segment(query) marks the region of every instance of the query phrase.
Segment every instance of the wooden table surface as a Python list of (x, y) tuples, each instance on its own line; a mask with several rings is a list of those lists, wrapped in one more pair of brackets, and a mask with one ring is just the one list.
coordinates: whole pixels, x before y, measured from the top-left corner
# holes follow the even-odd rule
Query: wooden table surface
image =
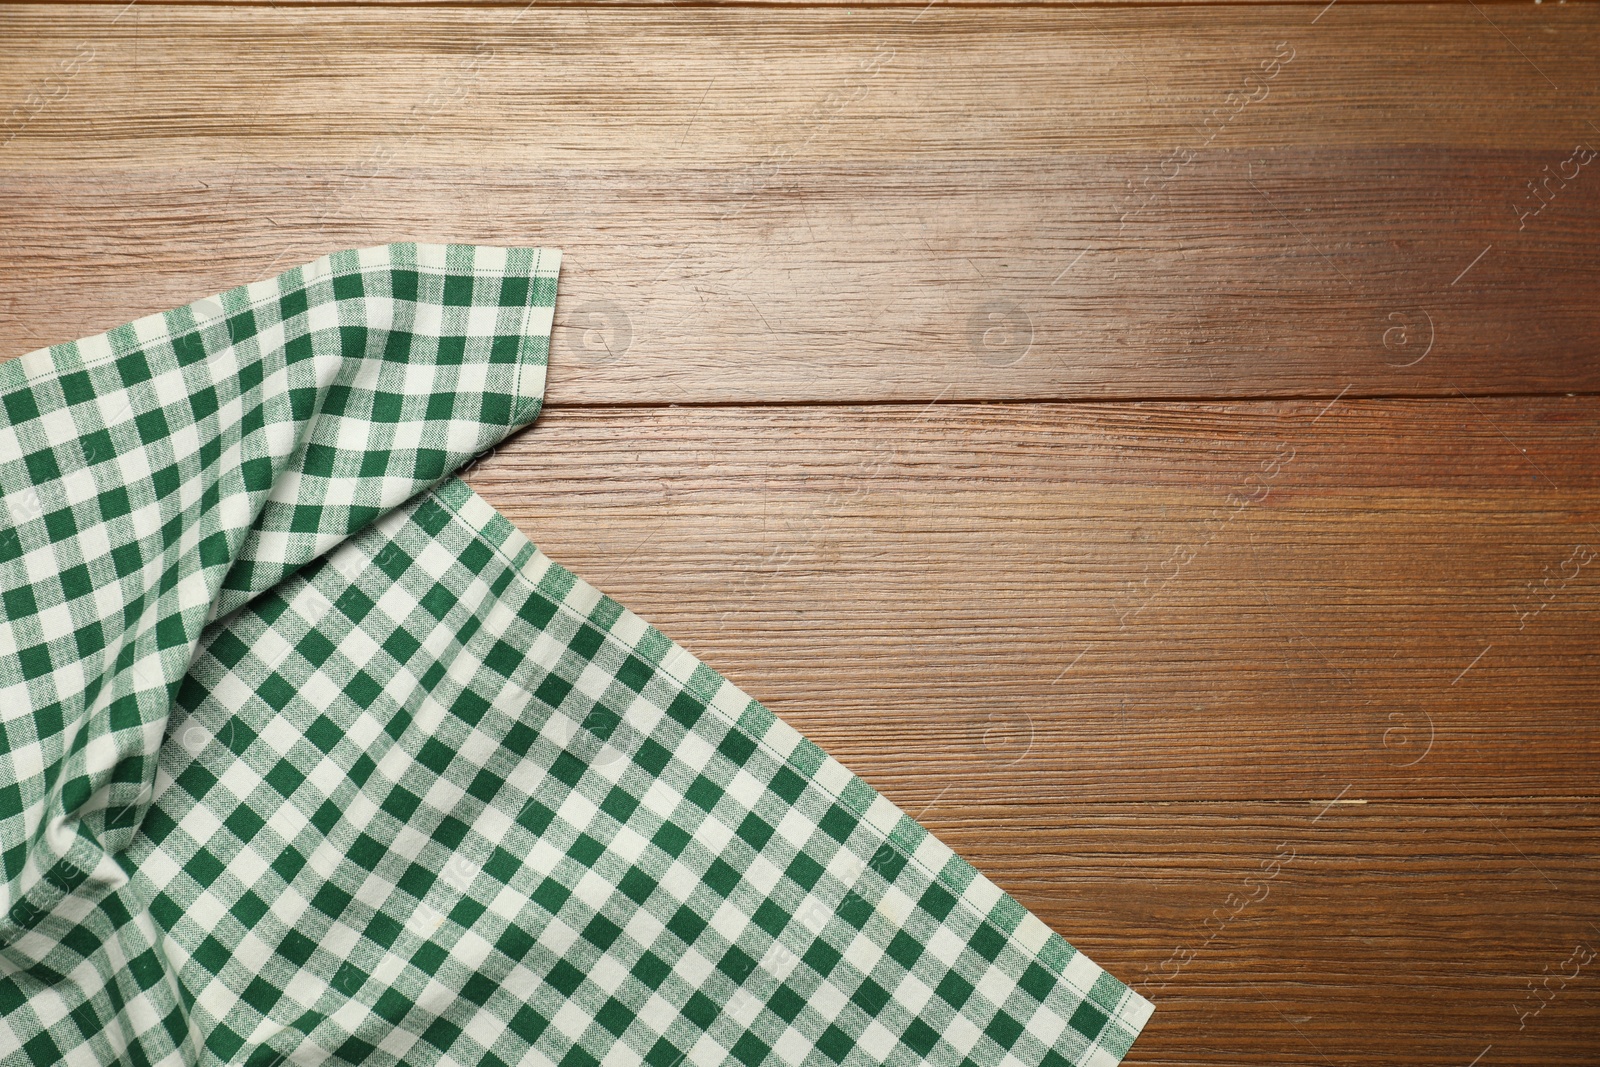
[(0, 356), (73, 339), (347, 248), (404, 240), (550, 245), (564, 250), (546, 412), (467, 476), (548, 553), (671, 634), (863, 776), (1157, 1007), (1131, 1064), (1594, 1064), (1600, 1056), (1600, 647), (1600, 289), (1600, 19), (1593, 4), (1243, 3), (145, 3), (0, 6)]

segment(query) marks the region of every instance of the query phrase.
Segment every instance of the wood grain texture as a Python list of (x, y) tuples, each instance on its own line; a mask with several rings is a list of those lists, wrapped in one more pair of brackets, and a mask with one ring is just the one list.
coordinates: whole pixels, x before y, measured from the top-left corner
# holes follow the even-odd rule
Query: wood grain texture
[[(1600, 657), (1596, 653), (1600, 400), (1585, 398), (1303, 402), (1238, 404), (969, 405), (555, 411), (469, 470), (467, 478), (550, 554), (702, 655), (911, 811), (956, 767), (973, 795), (1128, 801), (1147, 797), (1154, 779), (1167, 800), (1326, 798), (1358, 778), (1365, 797), (1591, 795), (1599, 746)], [(1573, 759), (1526, 758), (1553, 744)]]
[[(1284, 0), (227, 0), (232, 7), (269, 6), (276, 8), (361, 5), (374, 8), (397, 7), (432, 7), (478, 9), (507, 8), (514, 12), (537, 5), (538, 9), (670, 5), (675, 9), (689, 11), (704, 7), (736, 6), (753, 7), (850, 7), (905, 10), (914, 17), (925, 9), (948, 8), (1035, 6), (1041, 7), (1124, 6), (1216, 6), (1220, 3), (1284, 6)], [(104, 6), (117, 10), (131, 5), (132, 0), (41, 0), (48, 4)], [(1391, 3), (1466, 4), (1475, 0), (1345, 0), (1345, 4), (1378, 2)], [(166, 0), (166, 6), (209, 5), (217, 0)], [(1310, 18), (1328, 4), (1328, 0), (1305, 0)], [(1509, 6), (1517, 0), (1483, 0), (1482, 6), (1495, 10)]]
[(1594, 842), (1599, 812), (1594, 804), (1434, 801), (1326, 805), (1034, 804), (1023, 807), (973, 802), (958, 784), (923, 816), (928, 825), (1061, 930), (1092, 932), (1075, 943), (1150, 996), (1158, 1008), (1127, 1062), (1190, 1067), (1261, 1063), (1304, 1065), (1391, 1063), (1454, 1065), (1592, 1063), (1594, 1021), (1600, 1014), (1600, 985), (1594, 973), (1600, 942), (1593, 906), (1600, 884)]
[(407, 239), (550, 245), (564, 250), (546, 412), (465, 475), (548, 553), (685, 644), (871, 782), (1158, 1008), (1130, 1064), (1592, 1064), (1600, 1017), (1600, 947), (1600, 661), (1595, 644), (1600, 552), (1600, 210), (1592, 84), (1600, 14), (1580, 4), (815, 4), (766, 4), (121, 4), (0, 5), (0, 358), (108, 328), (343, 248)]
[(1593, 7), (1495, 9), (1493, 24), (1472, 7), (1338, 6), (1313, 25), (1306, 7), (1008, 12), (708, 9), (689, 20), (648, 9), (582, 11), (152, 8), (135, 7), (117, 24), (112, 8), (6, 8), (0, 100), (20, 100), (1, 159), (0, 241), (10, 272), (0, 311), (0, 351), (23, 351), (195, 299), (336, 249), (404, 238), (557, 245), (567, 253), (555, 354), (582, 368), (550, 394), (555, 404), (956, 399), (1433, 395), (1597, 391), (1599, 183), (1573, 153), (1594, 140), (1583, 87), (1600, 32)]

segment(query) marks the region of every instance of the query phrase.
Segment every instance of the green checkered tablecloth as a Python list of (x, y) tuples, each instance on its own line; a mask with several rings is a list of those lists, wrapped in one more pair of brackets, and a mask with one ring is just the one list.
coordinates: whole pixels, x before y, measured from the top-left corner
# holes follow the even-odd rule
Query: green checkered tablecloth
[(662, 633), (555, 562), (451, 472), (536, 417), (541, 407), (560, 254), (545, 249), (399, 244), (342, 253), (104, 333), (0, 362), (0, 1063), (19, 1064), (351, 1063), (424, 1065), (935, 1064), (1105, 1067), (1120, 1061), (1152, 1009), (863, 781)]

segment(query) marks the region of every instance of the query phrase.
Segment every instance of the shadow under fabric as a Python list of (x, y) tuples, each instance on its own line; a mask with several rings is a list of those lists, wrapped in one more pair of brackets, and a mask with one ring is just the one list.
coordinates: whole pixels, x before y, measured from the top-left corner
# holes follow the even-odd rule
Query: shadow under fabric
[(539, 414), (560, 254), (550, 249), (398, 244), (336, 253), (263, 281), (0, 364), (0, 1062), (11, 1064), (353, 1063), (423, 1065), (944, 1064), (1106, 1067), (1122, 1059), (1153, 1007), (1096, 965), (858, 777), (658, 630), (553, 561), (452, 472)]

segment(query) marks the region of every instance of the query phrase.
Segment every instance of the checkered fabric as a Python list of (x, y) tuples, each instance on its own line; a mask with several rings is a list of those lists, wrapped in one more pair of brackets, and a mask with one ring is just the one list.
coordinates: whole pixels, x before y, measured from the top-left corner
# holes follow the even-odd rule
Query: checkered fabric
[(400, 244), (335, 254), (279, 276), (0, 365), (0, 1063), (18, 1064), (350, 1063), (424, 1065), (936, 1064), (1104, 1067), (1118, 1062), (1153, 1010), (868, 785), (661, 632), (550, 559), (451, 471), (538, 415), (560, 256), (552, 250)]

